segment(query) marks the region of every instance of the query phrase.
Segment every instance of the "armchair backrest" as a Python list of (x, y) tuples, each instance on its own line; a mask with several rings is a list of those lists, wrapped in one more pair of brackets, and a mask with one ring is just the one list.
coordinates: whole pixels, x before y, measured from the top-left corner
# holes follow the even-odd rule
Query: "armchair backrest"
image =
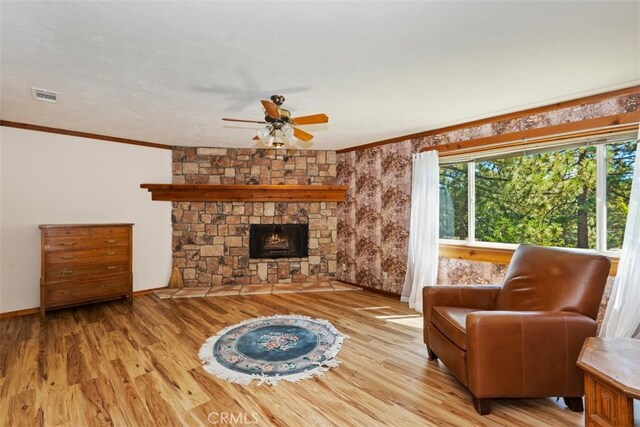
[(519, 245), (512, 258), (504, 282), (495, 302), (495, 310), (532, 311), (570, 311), (580, 313), (595, 319), (597, 315), (611, 264), (610, 259), (604, 256), (580, 253), (568, 250), (528, 245)]

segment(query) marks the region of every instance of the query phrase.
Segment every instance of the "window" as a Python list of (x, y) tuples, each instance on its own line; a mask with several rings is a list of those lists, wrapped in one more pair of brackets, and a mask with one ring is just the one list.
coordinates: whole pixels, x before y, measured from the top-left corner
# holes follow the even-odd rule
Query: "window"
[(443, 165), (440, 169), (440, 238), (462, 240), (466, 240), (468, 236), (468, 164), (462, 163), (463, 164)]
[(620, 250), (624, 234), (637, 142), (632, 134), (608, 136), (605, 140), (575, 141), (561, 145), (539, 147), (526, 151), (521, 148), (502, 153), (490, 152), (470, 159), (447, 157), (441, 158), (440, 179), (440, 238), (458, 241), (504, 243), (526, 243), (549, 246), (603, 250)]

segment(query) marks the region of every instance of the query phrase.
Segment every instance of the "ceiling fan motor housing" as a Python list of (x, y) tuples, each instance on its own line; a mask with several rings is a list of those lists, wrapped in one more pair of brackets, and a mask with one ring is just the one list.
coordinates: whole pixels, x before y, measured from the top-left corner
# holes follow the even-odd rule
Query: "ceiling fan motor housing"
[(283, 104), (285, 100), (285, 97), (280, 95), (272, 95), (271, 98), (270, 98), (273, 103), (279, 106)]
[(265, 121), (275, 126), (279, 126), (280, 127), (285, 124), (290, 123), (288, 124), (293, 124), (291, 120), (291, 115), (289, 111), (285, 109), (278, 108), (279, 114), (280, 112), (280, 117), (273, 117), (269, 115), (265, 115)]

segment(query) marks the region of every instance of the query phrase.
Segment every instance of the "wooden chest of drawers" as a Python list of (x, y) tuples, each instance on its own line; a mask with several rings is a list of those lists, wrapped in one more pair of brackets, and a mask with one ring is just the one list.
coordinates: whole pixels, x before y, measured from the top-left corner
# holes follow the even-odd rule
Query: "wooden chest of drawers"
[(40, 311), (43, 318), (46, 310), (74, 306), (82, 304), (123, 297), (132, 301), (132, 224), (75, 224), (73, 225), (40, 225), (41, 237)]

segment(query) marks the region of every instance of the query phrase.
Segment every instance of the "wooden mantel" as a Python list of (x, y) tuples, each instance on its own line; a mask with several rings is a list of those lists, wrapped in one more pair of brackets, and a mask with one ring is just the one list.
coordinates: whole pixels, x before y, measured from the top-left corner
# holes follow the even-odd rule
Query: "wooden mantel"
[(232, 201), (265, 202), (339, 202), (344, 200), (348, 186), (329, 185), (217, 185), (195, 184), (150, 184), (146, 183), (139, 186), (152, 193), (152, 200), (161, 201)]

